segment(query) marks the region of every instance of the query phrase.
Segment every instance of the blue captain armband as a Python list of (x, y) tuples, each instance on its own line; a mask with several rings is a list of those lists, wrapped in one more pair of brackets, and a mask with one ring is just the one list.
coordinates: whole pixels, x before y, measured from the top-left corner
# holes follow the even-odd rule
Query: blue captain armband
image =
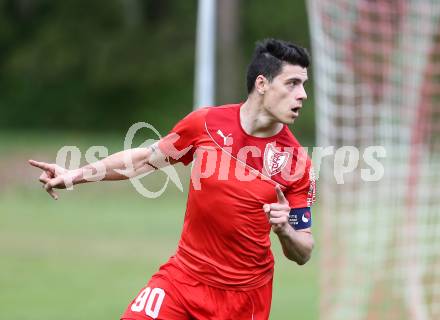
[(305, 207), (303, 208), (297, 208), (291, 209), (290, 213), (289, 214), (289, 223), (295, 230), (299, 230), (309, 228), (311, 227), (312, 223), (311, 208), (309, 207)]

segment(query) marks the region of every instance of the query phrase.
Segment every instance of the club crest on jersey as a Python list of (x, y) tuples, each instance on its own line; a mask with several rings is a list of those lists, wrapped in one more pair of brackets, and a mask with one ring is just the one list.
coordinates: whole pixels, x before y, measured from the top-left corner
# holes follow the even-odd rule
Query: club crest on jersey
[(272, 143), (267, 143), (264, 154), (264, 168), (267, 173), (272, 176), (280, 172), (286, 165), (288, 161), (289, 157), (289, 152), (282, 152), (277, 149)]

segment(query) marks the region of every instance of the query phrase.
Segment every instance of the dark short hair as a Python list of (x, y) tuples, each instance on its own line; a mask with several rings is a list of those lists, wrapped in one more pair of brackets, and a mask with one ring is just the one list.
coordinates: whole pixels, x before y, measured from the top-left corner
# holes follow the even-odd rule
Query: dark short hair
[(281, 72), (283, 64), (288, 63), (294, 65), (298, 65), (304, 68), (308, 67), (310, 63), (310, 57), (308, 51), (304, 48), (290, 42), (274, 39), (266, 39), (261, 42), (258, 42), (254, 51), (252, 59), (248, 67), (247, 74), (247, 86), (248, 94), (254, 90), (255, 82), (256, 78), (260, 75), (262, 75), (271, 81)]

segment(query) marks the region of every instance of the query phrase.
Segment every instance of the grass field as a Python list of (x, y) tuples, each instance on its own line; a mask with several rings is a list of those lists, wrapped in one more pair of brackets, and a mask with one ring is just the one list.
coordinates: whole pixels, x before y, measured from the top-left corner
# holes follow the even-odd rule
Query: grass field
[[(138, 194), (129, 182), (107, 183), (77, 186), (74, 191), (62, 191), (59, 201), (53, 201), (41, 188), (36, 179), (38, 171), (26, 167), (27, 158), (49, 154), (44, 160), (54, 159), (58, 142), (47, 145), (44, 140), (33, 137), (32, 146), (27, 147), (28, 140), (22, 138), (17, 145), (3, 144), (0, 155), (3, 170), (12, 163), (14, 172), (0, 172), (0, 241), (0, 319), (21, 320), (117, 319), (129, 302), (157, 269), (174, 252), (180, 235), (187, 192), (180, 193), (174, 185), (169, 185), (167, 192), (158, 199), (147, 199)], [(305, 320), (318, 318), (318, 282), (317, 261), (319, 250), (315, 250), (312, 260), (304, 266), (300, 267), (284, 258), (277, 240), (273, 237), (273, 246), (276, 262), (276, 268), (271, 319), (298, 319)], [(152, 179), (152, 185), (164, 178), (159, 175), (145, 180)], [(16, 184), (10, 176), (24, 177)], [(183, 184), (187, 185), (189, 179), (183, 178)]]

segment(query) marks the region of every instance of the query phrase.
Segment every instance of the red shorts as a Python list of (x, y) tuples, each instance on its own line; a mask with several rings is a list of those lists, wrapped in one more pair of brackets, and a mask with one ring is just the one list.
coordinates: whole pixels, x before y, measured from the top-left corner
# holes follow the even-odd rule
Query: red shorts
[(247, 291), (227, 290), (217, 288), (203, 284), (180, 269), (171, 261), (162, 266), (158, 272), (154, 274), (148, 283), (130, 304), (120, 320), (134, 320), (157, 319), (161, 320), (212, 319), (223, 320), (227, 319), (240, 320), (265, 320), (269, 318), (272, 294), (272, 281), (259, 288)]

